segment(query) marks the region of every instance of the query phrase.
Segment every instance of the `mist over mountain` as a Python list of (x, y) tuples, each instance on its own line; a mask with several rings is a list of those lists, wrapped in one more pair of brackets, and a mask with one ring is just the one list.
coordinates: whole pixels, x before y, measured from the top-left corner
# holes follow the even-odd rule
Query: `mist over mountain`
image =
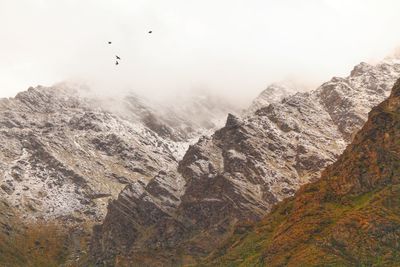
[[(400, 43), (400, 29), (396, 27), (399, 2), (390, 0), (380, 1), (371, 0), (337, 1), (330, 0), (301, 2), (292, 0), (276, 1), (218, 1), (205, 0), (201, 2), (176, 0), (170, 1), (118, 0), (111, 2), (104, 0), (94, 1), (62, 0), (56, 1), (2, 0), (0, 5), (0, 35), (4, 41), (0, 42), (0, 97), (11, 97), (31, 86), (41, 85), (49, 87), (59, 82), (66, 81), (88, 84), (99, 93), (112, 95), (119, 92), (132, 91), (147, 98), (174, 100), (171, 96), (188, 94), (199, 89), (214, 93), (245, 108), (270, 83), (288, 80), (312, 89), (330, 78), (333, 73), (340, 76), (346, 75), (348, 66), (353, 66), (361, 61), (372, 62), (387, 55)], [(115, 66), (115, 55), (121, 56), (120, 64)]]
[(399, 226), (400, 210), (398, 183), (399, 157), (400, 28), (398, 24), (399, 0), (287, 0), (219, 1), (169, 0), (88, 0), (0, 0), (0, 266), (20, 267), (57, 266), (63, 267), (200, 266), (400, 266)]
[(1, 261), (7, 265), (52, 262), (57, 266), (62, 264), (84, 266), (90, 263), (100, 266), (119, 266), (125, 264), (145, 264), (149, 266), (196, 264), (226, 240), (241, 222), (257, 222), (272, 210), (273, 205), (293, 195), (303, 184), (318, 180), (323, 169), (336, 160), (366, 121), (368, 111), (389, 95), (391, 87), (400, 75), (400, 60), (392, 56), (375, 64), (360, 63), (345, 77), (334, 77), (314, 90), (301, 92), (286, 83), (274, 83), (261, 92), (244, 112), (236, 105), (216, 95), (198, 91), (170, 101), (149, 99), (134, 92), (103, 94), (83, 84), (66, 82), (50, 87), (38, 86), (19, 93), (13, 98), (0, 99), (1, 176), (0, 185), (2, 232), (0, 241)]
[[(304, 184), (318, 180), (323, 169), (336, 160), (366, 121), (368, 112), (388, 96), (393, 85), (400, 74), (400, 63), (398, 59), (388, 59), (372, 65), (363, 62), (355, 66), (347, 77), (334, 77), (311, 92), (293, 93), (281, 99), (282, 91), (275, 91), (277, 84), (267, 88), (254, 103), (258, 109), (253, 112), (251, 106), (247, 115), (242, 118), (229, 114), (224, 127), (216, 131), (212, 136), (200, 138), (197, 143), (188, 148), (176, 171), (164, 172), (146, 186), (135, 183), (125, 188), (116, 200), (110, 203), (107, 215), (102, 225), (94, 227), (91, 252), (93, 262), (107, 266), (119, 263), (152, 266), (180, 266), (201, 264), (197, 261), (206, 256), (231, 235), (239, 222), (256, 222), (271, 211), (273, 205), (291, 196)], [(265, 96), (270, 96), (267, 102)]]

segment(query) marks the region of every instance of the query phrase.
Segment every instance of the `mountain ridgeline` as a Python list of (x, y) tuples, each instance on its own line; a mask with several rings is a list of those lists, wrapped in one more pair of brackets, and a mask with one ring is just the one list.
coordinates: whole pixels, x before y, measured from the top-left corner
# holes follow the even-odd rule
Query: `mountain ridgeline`
[[(232, 107), (214, 97), (200, 96), (186, 98), (186, 106), (159, 105), (133, 94), (120, 98), (104, 98), (95, 96), (85, 88), (69, 84), (61, 84), (51, 87), (39, 86), (20, 93), (14, 98), (0, 99), (0, 210), (4, 223), (0, 227), (5, 235), (0, 237), (0, 265), (11, 266), (25, 266), (34, 265), (33, 256), (27, 251), (36, 251), (37, 266), (44, 266), (39, 262), (46, 262), (46, 256), (38, 257), (39, 254), (48, 256), (47, 262), (53, 262), (48, 258), (54, 258), (56, 263), (74, 261), (85, 249), (93, 224), (102, 222), (106, 214), (108, 202), (117, 197), (123, 188), (136, 182), (144, 186), (159, 175), (160, 170), (176, 170), (179, 161), (190, 144), (196, 141), (198, 137), (220, 127), (219, 121), (224, 119), (226, 113), (235, 111)], [(40, 243), (40, 237), (54, 241)], [(189, 105), (196, 116), (187, 112)], [(46, 232), (57, 233), (46, 237)], [(19, 242), (25, 239), (33, 242)], [(73, 259), (67, 255), (73, 253)], [(204, 117), (210, 118), (205, 122)], [(58, 241), (51, 238), (58, 237)]]
[(297, 93), (286, 85), (273, 84), (266, 89), (240, 117), (233, 115), (239, 108), (214, 96), (186, 97), (178, 103), (156, 103), (132, 94), (119, 98), (98, 97), (81, 86), (61, 84), (50, 87), (39, 86), (20, 93), (14, 98), (0, 99), (0, 256), (0, 266), (113, 266), (268, 265), (277, 266), (299, 262), (305, 265), (350, 265), (362, 259), (364, 265), (396, 262), (398, 218), (397, 171), (398, 150), (396, 141), (398, 84), (387, 101), (375, 108), (362, 131), (358, 132), (367, 120), (369, 111), (388, 97), (395, 82), (400, 76), (400, 62), (396, 59), (389, 59), (374, 65), (362, 63), (354, 67), (349, 76), (344, 78), (335, 77), (313, 91)]
[(358, 64), (347, 78), (334, 78), (313, 91), (304, 93), (297, 93), (262, 107), (242, 118), (229, 115), (225, 126), (209, 137), (204, 137), (190, 147), (180, 162), (176, 171), (168, 172), (163, 171), (146, 186), (135, 183), (126, 187), (115, 201), (109, 205), (107, 215), (103, 223), (95, 228), (92, 240), (91, 253), (92, 262), (105, 266), (133, 264), (147, 266), (170, 266), (198, 264), (217, 247), (229, 239), (243, 221), (255, 222), (260, 220), (269, 213), (275, 204), (291, 196), (304, 184), (318, 180), (322, 170), (336, 160), (366, 121), (369, 111), (389, 96), (393, 84), (400, 75), (400, 65), (397, 60), (383, 62), (373, 66), (365, 63)]
[(320, 180), (302, 187), (295, 196), (277, 205), (267, 217), (257, 224), (243, 224), (237, 227), (229, 241), (213, 252), (211, 256), (203, 262), (202, 266), (399, 266), (400, 262), (400, 116), (400, 78), (393, 89), (390, 97), (371, 111), (367, 122), (338, 160), (324, 171)]

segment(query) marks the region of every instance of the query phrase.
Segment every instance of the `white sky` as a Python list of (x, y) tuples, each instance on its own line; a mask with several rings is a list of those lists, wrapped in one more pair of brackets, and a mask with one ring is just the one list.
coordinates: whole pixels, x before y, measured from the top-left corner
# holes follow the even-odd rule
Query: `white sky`
[[(254, 97), (271, 82), (287, 79), (294, 79), (301, 83), (316, 85), (334, 76), (347, 75), (353, 66), (361, 61), (382, 58), (400, 44), (400, 21), (399, 17), (400, 1), (390, 0), (196, 0), (0, 0), (0, 97), (13, 96), (18, 92), (39, 84), (48, 85), (65, 80), (85, 80), (101, 91), (114, 92), (129, 88), (151, 95), (170, 95), (175, 92), (203, 88), (245, 101)], [(122, 59), (120, 66), (114, 66), (114, 57), (117, 53)], [(110, 40), (114, 42), (111, 46), (106, 43)], [(148, 34), (147, 30), (153, 30), (153, 34)]]

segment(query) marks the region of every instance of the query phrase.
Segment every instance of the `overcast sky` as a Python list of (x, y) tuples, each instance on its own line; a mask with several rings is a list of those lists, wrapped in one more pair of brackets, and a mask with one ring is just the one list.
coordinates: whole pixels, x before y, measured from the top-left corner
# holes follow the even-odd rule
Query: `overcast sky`
[[(271, 82), (290, 79), (313, 86), (334, 76), (346, 75), (357, 62), (382, 58), (400, 44), (400, 34), (399, 19), (400, 1), (394, 0), (238, 0), (101, 0), (0, 0), (0, 97), (13, 96), (18, 92), (39, 84), (50, 85), (65, 80), (84, 80), (99, 90), (113, 92), (129, 88), (150, 95), (167, 95), (177, 91), (195, 90), (204, 88), (246, 101), (255, 96)], [(120, 66), (114, 66), (114, 54), (122, 58)], [(111, 46), (106, 41), (113, 41)]]

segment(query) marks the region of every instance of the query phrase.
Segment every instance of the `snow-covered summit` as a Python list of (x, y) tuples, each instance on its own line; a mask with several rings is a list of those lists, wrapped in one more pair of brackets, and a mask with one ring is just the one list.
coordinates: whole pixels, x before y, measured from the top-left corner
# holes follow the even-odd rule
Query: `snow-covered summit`
[(280, 82), (282, 83), (273, 83), (270, 85), (264, 90), (253, 100), (248, 109), (244, 112), (246, 116), (247, 115), (251, 115), (257, 110), (272, 103), (276, 103), (280, 101), (284, 98), (296, 92), (296, 90), (293, 85), (291, 85), (288, 83)]

